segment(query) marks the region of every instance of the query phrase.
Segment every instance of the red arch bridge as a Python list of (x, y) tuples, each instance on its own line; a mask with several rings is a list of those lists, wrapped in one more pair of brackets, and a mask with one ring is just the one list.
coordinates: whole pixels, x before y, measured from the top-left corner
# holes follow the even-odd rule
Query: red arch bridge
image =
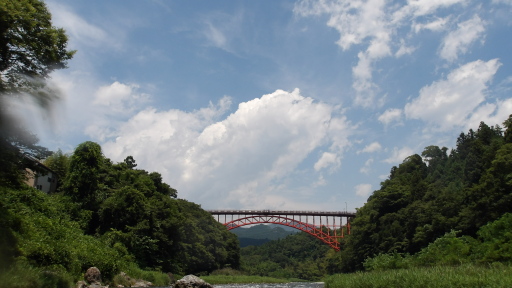
[(226, 226), (228, 230), (230, 230), (247, 225), (265, 223), (269, 223), (282, 225), (294, 228), (305, 232), (319, 239), (331, 247), (338, 251), (340, 250), (340, 241), (345, 235), (350, 234), (350, 220), (355, 217), (355, 212), (327, 211), (286, 211), (264, 210), (207, 210), (221, 223)]

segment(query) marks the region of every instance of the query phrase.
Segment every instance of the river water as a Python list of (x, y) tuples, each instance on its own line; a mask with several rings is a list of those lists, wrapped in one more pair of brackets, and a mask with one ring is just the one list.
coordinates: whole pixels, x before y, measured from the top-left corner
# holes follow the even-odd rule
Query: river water
[[(216, 288), (324, 288), (324, 282), (292, 282), (290, 283), (261, 283), (239, 284), (222, 284), (212, 285)], [(156, 288), (170, 288), (168, 287), (153, 287)]]
[(215, 288), (323, 288), (325, 283), (321, 282), (293, 282), (291, 283), (285, 283), (267, 284), (263, 283), (241, 284), (230, 284), (214, 285)]

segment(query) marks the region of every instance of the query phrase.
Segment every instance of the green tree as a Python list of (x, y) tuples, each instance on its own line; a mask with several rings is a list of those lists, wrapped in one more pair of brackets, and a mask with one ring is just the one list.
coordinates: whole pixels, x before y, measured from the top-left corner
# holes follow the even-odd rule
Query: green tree
[(77, 219), (81, 224), (88, 234), (94, 234), (99, 224), (99, 213), (100, 205), (107, 197), (108, 174), (110, 161), (103, 156), (100, 145), (91, 141), (87, 141), (78, 145), (70, 159), (69, 168), (63, 187), (64, 194), (70, 196), (73, 201), (79, 203), (81, 211), (78, 211)]
[(63, 184), (68, 172), (70, 160), (70, 156), (63, 153), (61, 149), (59, 149), (44, 160), (43, 163), (45, 165), (56, 173), (57, 173), (57, 189), (59, 189)]
[(43, 1), (37, 0), (1, 0), (0, 5), (0, 92), (3, 96), (11, 96), (21, 93), (26, 93), (33, 96), (42, 107), (47, 106), (56, 95), (47, 85), (46, 81), (52, 71), (59, 69), (66, 68), (67, 61), (71, 59), (75, 51), (67, 51), (67, 37), (64, 30), (53, 26), (51, 20), (51, 15)]
[(504, 139), (506, 143), (512, 143), (512, 113), (507, 120), (505, 120), (503, 124), (506, 130), (505, 129), (504, 136), (505, 139)]
[(74, 200), (83, 204), (84, 208), (91, 210), (95, 209), (99, 200), (97, 197), (100, 181), (99, 175), (103, 167), (104, 159), (100, 145), (90, 141), (88, 141), (78, 145), (70, 159), (68, 174), (65, 183), (66, 194), (69, 194)]
[(161, 174), (157, 172), (153, 172), (149, 174), (149, 176), (152, 180), (156, 188), (157, 192), (161, 193), (161, 194), (169, 196), (173, 198), (177, 198), (177, 190), (173, 188), (166, 183), (164, 183)]
[(491, 262), (498, 261), (512, 261), (512, 213), (507, 213), (495, 221), (491, 222), (480, 228), (477, 234), (483, 242), (482, 247), (480, 247), (482, 260)]
[(64, 68), (75, 52), (67, 50), (67, 38), (63, 29), (52, 26), (51, 15), (43, 1), (37, 0), (0, 0), (0, 181), (2, 185), (19, 186), (23, 179), (23, 168), (27, 168), (23, 154), (39, 159), (46, 158), (49, 154), (47, 149), (37, 145), (38, 139), (19, 125), (19, 121), (9, 114), (5, 105), (5, 100), (22, 95), (30, 95), (42, 108), (48, 108), (51, 102), (56, 99), (58, 94), (54, 89), (50, 89), (46, 82), (52, 71)]
[(125, 158), (124, 163), (129, 167), (127, 168), (132, 169), (136, 167), (138, 165), (134, 162), (136, 162), (134, 158), (132, 157), (134, 156), (129, 156)]

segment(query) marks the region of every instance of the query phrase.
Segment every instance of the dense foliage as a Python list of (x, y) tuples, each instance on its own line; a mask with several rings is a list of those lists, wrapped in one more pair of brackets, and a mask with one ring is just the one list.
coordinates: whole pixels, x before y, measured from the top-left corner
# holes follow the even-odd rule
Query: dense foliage
[(241, 249), (242, 270), (251, 275), (267, 276), (279, 278), (296, 278), (308, 280), (318, 280), (328, 272), (328, 255), (332, 254), (331, 249), (318, 239), (304, 232), (300, 232), (283, 238), (266, 243), (260, 246), (249, 246)]
[(26, 93), (33, 96), (41, 105), (48, 105), (50, 100), (55, 95), (47, 86), (45, 81), (53, 70), (65, 68), (67, 61), (71, 59), (75, 51), (67, 51), (67, 37), (63, 29), (52, 26), (51, 16), (44, 2), (37, 0), (0, 0), (0, 92), (2, 96)]
[[(259, 247), (246, 247), (241, 250), (243, 269), (252, 274), (282, 277), (295, 277), (313, 280), (328, 274), (361, 270), (377, 270), (442, 265), (457, 265), (463, 263), (512, 262), (512, 238), (510, 233), (512, 225), (512, 207), (512, 114), (504, 123), (505, 128), (489, 126), (482, 122), (477, 130), (459, 134), (456, 147), (450, 151), (447, 147), (427, 146), (421, 155), (408, 156), (398, 167), (392, 167), (388, 179), (381, 183), (381, 188), (372, 194), (365, 205), (359, 209), (352, 223), (351, 235), (346, 238), (341, 252), (335, 252), (314, 238), (308, 241), (306, 235), (298, 234), (279, 241), (273, 241)], [(304, 256), (298, 251), (308, 251), (310, 256)], [(316, 240), (318, 245), (313, 247), (311, 243)], [(306, 237), (300, 241), (297, 237)]]
[(341, 271), (363, 270), (363, 262), (369, 257), (384, 253), (416, 253), (453, 229), (460, 231), (462, 235), (475, 236), (481, 227), (512, 210), (512, 121), (512, 115), (504, 122), (505, 132), (500, 126), (490, 127), (481, 121), (478, 131), (469, 130), (467, 134), (461, 133), (457, 140), (457, 146), (448, 154), (448, 149), (435, 146), (427, 146), (421, 156), (416, 154), (408, 157), (397, 167), (392, 168), (388, 179), (381, 183), (381, 188), (372, 194), (365, 205), (358, 210), (356, 218), (352, 223), (352, 231), (342, 254)]
[(79, 145), (71, 156), (60, 153), (45, 162), (54, 165), (55, 171), (64, 171), (65, 177), (58, 193), (49, 195), (29, 187), (21, 188), (2, 187), (0, 198), (1, 231), (0, 240), (0, 269), (5, 273), (22, 265), (60, 273), (69, 278), (78, 279), (88, 267), (97, 266), (107, 280), (113, 278), (116, 273), (135, 267), (179, 274), (206, 273), (226, 267), (239, 268), (239, 250), (237, 237), (196, 204), (177, 198), (177, 191), (162, 181), (160, 173), (136, 169), (135, 160), (130, 156), (122, 162), (115, 164), (103, 155), (100, 146), (93, 142), (86, 142)]
[[(10, 114), (7, 105), (7, 101), (27, 95), (41, 107), (48, 108), (51, 102), (58, 97), (57, 91), (48, 86), (46, 81), (52, 71), (65, 68), (67, 61), (72, 58), (74, 51), (67, 51), (67, 38), (63, 29), (52, 26), (51, 16), (44, 2), (37, 0), (0, 0), (0, 185), (19, 188), (24, 179), (24, 170), (30, 162), (25, 161), (25, 156), (41, 159), (50, 155), (48, 149), (37, 145), (37, 137), (24, 129), (14, 115)], [(38, 167), (28, 167), (34, 169)]]
[(468, 263), (483, 264), (491, 264), (501, 262), (512, 263), (512, 213), (507, 213), (497, 220), (489, 223), (483, 226), (478, 230), (476, 238), (465, 235), (457, 237), (457, 232), (453, 230), (447, 233), (413, 255), (409, 254), (400, 254), (395, 252), (390, 254), (380, 254), (371, 258), (367, 258), (364, 262), (365, 269), (371, 271), (397, 269), (416, 267), (445, 266), (450, 266)]

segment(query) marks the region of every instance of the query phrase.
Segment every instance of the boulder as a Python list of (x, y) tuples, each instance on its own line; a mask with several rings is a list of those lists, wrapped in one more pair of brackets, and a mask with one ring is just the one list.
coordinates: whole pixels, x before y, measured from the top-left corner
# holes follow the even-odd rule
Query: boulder
[(108, 286), (102, 286), (101, 281), (101, 274), (99, 269), (95, 267), (91, 267), (85, 272), (84, 277), (85, 281), (79, 281), (76, 286), (78, 288), (108, 288)]
[(143, 280), (138, 280), (131, 286), (134, 287), (150, 287), (154, 285), (151, 282)]
[(186, 275), (181, 279), (177, 281), (174, 285), (174, 288), (213, 288), (213, 286), (198, 277), (194, 275)]
[(84, 275), (84, 278), (87, 283), (94, 284), (100, 284), (101, 282), (101, 274), (99, 269), (95, 267), (90, 267), (86, 272)]

